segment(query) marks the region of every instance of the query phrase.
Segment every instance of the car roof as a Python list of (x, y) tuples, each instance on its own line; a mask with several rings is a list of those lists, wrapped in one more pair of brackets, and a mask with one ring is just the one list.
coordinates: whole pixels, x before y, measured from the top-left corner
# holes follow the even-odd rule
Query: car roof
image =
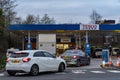
[[(16, 53), (23, 52), (27, 52), (30, 53), (28, 52), (33, 53), (39, 51), (45, 51), (47, 50), (19, 50), (21, 51), (17, 51)], [(47, 52), (48, 52), (49, 51), (47, 51)]]
[(103, 49), (101, 48), (94, 48), (97, 49)]
[(118, 47), (114, 47), (111, 49), (120, 49)]
[(77, 51), (80, 52), (78, 51), (83, 52), (85, 51), (78, 49), (68, 49), (70, 50), (66, 50), (65, 52), (70, 51)]
[[(81, 51), (83, 50), (77, 49), (67, 49), (70, 50), (77, 51)], [(67, 50), (66, 49), (66, 51), (67, 51)]]

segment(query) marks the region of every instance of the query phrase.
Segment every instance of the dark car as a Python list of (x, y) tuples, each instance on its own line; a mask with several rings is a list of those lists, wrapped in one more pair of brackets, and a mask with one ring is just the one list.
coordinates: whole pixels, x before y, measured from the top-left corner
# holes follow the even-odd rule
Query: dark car
[(99, 58), (102, 57), (102, 48), (95, 48), (92, 54), (93, 56), (91, 57), (95, 58)]
[(90, 65), (90, 56), (86, 54), (86, 53), (81, 50), (66, 50), (61, 56), (66, 62), (67, 66), (74, 65), (78, 67), (79, 67), (79, 66), (84, 64), (85, 65)]

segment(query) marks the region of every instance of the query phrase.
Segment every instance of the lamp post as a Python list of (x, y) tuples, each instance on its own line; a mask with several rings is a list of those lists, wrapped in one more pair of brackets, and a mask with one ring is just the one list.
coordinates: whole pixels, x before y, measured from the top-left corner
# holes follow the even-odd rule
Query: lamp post
[(31, 43), (30, 38), (30, 32), (28, 32), (28, 44), (30, 44)]
[(32, 48), (32, 46), (30, 38), (30, 32), (28, 30), (28, 42), (26, 46), (27, 51), (28, 50), (31, 50)]
[(85, 50), (86, 54), (91, 55), (91, 47), (89, 43), (88, 42), (88, 31), (86, 31), (86, 39), (85, 46)]
[(88, 42), (88, 31), (86, 31), (86, 45)]

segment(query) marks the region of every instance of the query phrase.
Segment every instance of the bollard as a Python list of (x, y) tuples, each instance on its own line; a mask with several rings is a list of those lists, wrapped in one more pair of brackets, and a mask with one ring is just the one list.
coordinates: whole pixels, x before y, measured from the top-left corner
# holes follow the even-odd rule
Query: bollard
[(105, 61), (102, 62), (102, 67), (105, 68), (106, 66)]
[(120, 61), (118, 59), (116, 65), (118, 67), (120, 67)]
[(111, 67), (113, 66), (113, 63), (111, 58), (110, 56), (108, 64), (110, 68)]

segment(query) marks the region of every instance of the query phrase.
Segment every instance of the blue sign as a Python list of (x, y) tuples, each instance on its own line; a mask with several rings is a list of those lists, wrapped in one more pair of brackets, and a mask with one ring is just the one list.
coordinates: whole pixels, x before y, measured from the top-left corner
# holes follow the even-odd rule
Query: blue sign
[(87, 43), (85, 46), (85, 50), (86, 54), (90, 55), (91, 51), (91, 47), (90, 44)]
[(26, 50), (32, 50), (32, 44), (31, 43), (27, 43), (26, 46)]
[(107, 49), (103, 49), (102, 52), (102, 60), (106, 62), (104, 63), (108, 63), (109, 59), (109, 50)]

